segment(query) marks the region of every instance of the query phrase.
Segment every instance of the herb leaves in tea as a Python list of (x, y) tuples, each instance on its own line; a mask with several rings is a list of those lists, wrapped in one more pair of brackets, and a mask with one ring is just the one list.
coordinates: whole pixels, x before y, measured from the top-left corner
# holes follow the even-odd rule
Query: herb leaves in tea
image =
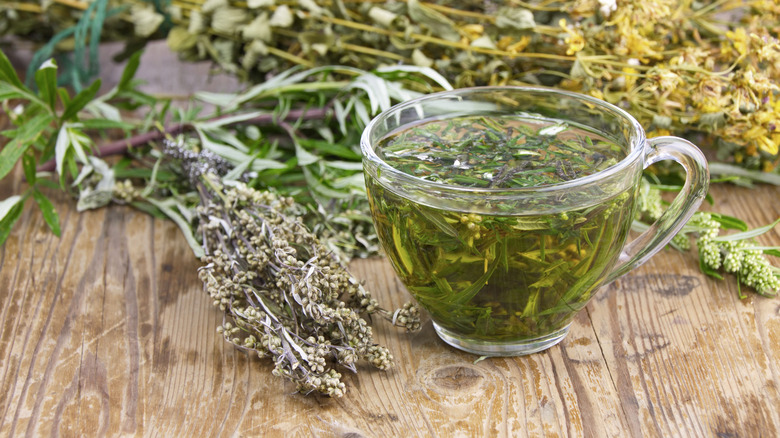
[[(435, 207), (402, 196), (371, 175), (367, 175), (367, 190), (379, 238), (401, 279), (418, 302), (429, 311), (440, 329), (487, 342), (509, 342), (540, 337), (565, 327), (610, 271), (625, 241), (633, 215), (633, 187), (593, 204), (565, 211), (549, 212), (507, 211), (500, 214), (486, 214)], [(471, 117), (430, 122), (393, 135), (378, 144), (377, 153), (393, 167), (427, 180), (461, 186), (509, 188), (549, 185), (592, 174), (612, 165), (622, 158), (620, 147), (598, 136), (558, 124), (541, 125), (500, 118)]]
[(547, 185), (564, 182), (596, 173), (613, 165), (626, 156), (623, 148), (593, 133), (568, 127), (565, 123), (543, 124), (539, 121), (502, 116), (472, 116), (430, 121), (388, 137), (378, 144), (376, 152), (387, 164), (405, 173), (429, 181), (467, 187), (515, 188)]

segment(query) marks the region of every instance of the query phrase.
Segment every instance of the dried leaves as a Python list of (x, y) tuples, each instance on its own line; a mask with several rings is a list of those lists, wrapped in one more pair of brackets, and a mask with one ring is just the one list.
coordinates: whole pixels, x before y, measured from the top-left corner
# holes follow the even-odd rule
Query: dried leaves
[(387, 348), (375, 344), (371, 327), (361, 315), (377, 314), (410, 331), (419, 329), (419, 310), (410, 303), (394, 312), (384, 311), (363, 287), (296, 217), (300, 212), (291, 198), (281, 198), (269, 192), (256, 191), (241, 183), (225, 186), (212, 174), (206, 174), (199, 185), (201, 205), (198, 209), (199, 229), (205, 253), (199, 275), (215, 305), (225, 312), (226, 322), (217, 329), (227, 341), (242, 349), (273, 359), (275, 366), (273, 374), (295, 382), (300, 393), (315, 391), (332, 396), (344, 395), (345, 386), (335, 364), (355, 372), (357, 361), (364, 360), (379, 369), (388, 369), (394, 359)]

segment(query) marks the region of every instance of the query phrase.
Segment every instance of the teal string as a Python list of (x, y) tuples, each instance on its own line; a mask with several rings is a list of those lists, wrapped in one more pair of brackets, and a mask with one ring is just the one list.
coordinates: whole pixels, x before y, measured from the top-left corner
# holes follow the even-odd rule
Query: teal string
[(50, 41), (35, 52), (27, 70), (26, 80), (27, 86), (34, 87), (34, 77), (35, 73), (45, 61), (53, 57), (57, 45), (63, 40), (72, 36), (74, 40), (74, 49), (72, 54), (60, 54), (58, 81), (60, 85), (69, 85), (77, 92), (81, 91), (85, 85), (95, 79), (99, 74), (99, 45), (104, 24), (106, 19), (125, 10), (130, 5), (123, 5), (108, 10), (108, 0), (96, 0), (89, 5), (75, 25), (61, 31), (52, 37)]

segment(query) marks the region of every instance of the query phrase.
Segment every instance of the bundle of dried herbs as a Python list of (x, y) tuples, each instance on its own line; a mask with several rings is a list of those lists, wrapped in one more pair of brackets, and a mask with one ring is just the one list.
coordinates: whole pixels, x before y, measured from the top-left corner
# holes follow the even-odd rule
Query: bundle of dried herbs
[(207, 173), (201, 176), (198, 186), (201, 202), (197, 210), (199, 221), (198, 231), (205, 253), (199, 275), (215, 305), (225, 312), (226, 320), (218, 329), (227, 341), (241, 349), (254, 352), (261, 357), (270, 356), (275, 363), (274, 374), (294, 381), (301, 392), (317, 391), (332, 396), (342, 396), (346, 388), (334, 363), (356, 372), (356, 361), (365, 360), (382, 371), (392, 366), (393, 356), (386, 348), (374, 343), (371, 326), (361, 315), (381, 315), (394, 324), (415, 332), (420, 327), (419, 310), (411, 302), (391, 313), (383, 309), (341, 263), (297, 218), (296, 205), (292, 199), (254, 190), (239, 182), (225, 186), (216, 175)]
[[(539, 84), (587, 93), (624, 107), (650, 129), (650, 135), (703, 133), (716, 149), (720, 160), (769, 173), (778, 165), (778, 80), (780, 76), (780, 9), (776, 2), (729, 0), (678, 2), (667, 0), (573, 0), (524, 2), (460, 1), (341, 1), (311, 0), (296, 2), (265, 0), (242, 2), (226, 0), (173, 0), (166, 6), (153, 2), (137, 2), (119, 14), (135, 27), (135, 39), (166, 35), (171, 48), (187, 59), (210, 59), (246, 80), (258, 82), (293, 65), (312, 67), (325, 64), (343, 64), (365, 69), (398, 64), (433, 67), (457, 87), (476, 85)], [(53, 2), (44, 8), (31, 0), (6, 4), (0, 11), (0, 19), (12, 33), (16, 22), (34, 21), (44, 30), (58, 23), (64, 2)], [(101, 8), (105, 11), (118, 10), (124, 2), (100, 0), (91, 3), (68, 1), (76, 17), (80, 8)], [(85, 46), (84, 32), (62, 39), (78, 47)], [(97, 11), (83, 16), (100, 18)]]
[[(79, 211), (114, 203), (127, 204), (175, 222), (204, 266), (200, 272), (206, 290), (226, 316), (220, 331), (231, 344), (274, 358), (276, 374), (294, 381), (302, 392), (316, 391), (340, 397), (345, 389), (336, 365), (355, 371), (356, 362), (363, 359), (384, 370), (392, 364), (392, 354), (372, 340), (372, 329), (365, 318), (375, 314), (409, 330), (419, 329), (419, 310), (410, 303), (394, 311), (384, 310), (343, 266), (352, 256), (375, 253), (375, 236), (368, 217), (356, 139), (370, 115), (390, 106), (392, 101), (417, 95), (403, 84), (410, 79), (418, 87), (441, 77), (410, 69), (370, 73), (346, 68), (324, 68), (307, 71), (291, 71), (239, 95), (201, 95), (217, 106), (217, 114), (203, 117), (195, 111), (172, 110), (169, 102), (140, 92), (133, 78), (139, 57), (133, 57), (118, 86), (107, 94), (96, 98), (99, 81), (74, 95), (56, 85), (57, 65), (49, 61), (36, 74), (37, 92), (25, 86), (0, 51), (0, 99), (16, 128), (2, 132), (10, 140), (0, 151), (0, 178), (6, 178), (20, 161), (28, 184), (23, 192), (0, 201), (0, 244), (6, 240), (29, 198), (34, 199), (55, 235), (60, 233), (59, 216), (44, 192), (57, 188), (77, 196)], [(124, 132), (125, 139), (96, 147), (95, 140), (109, 137)], [(97, 156), (127, 153), (110, 164)], [(119, 110), (142, 110), (143, 118), (139, 120)]]

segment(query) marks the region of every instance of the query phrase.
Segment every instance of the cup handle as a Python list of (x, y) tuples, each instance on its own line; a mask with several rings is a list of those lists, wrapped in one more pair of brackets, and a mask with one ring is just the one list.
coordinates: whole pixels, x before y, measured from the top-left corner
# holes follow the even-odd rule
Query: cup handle
[(701, 151), (695, 145), (688, 141), (677, 137), (665, 136), (647, 140), (645, 168), (661, 160), (672, 160), (682, 165), (686, 173), (686, 178), (683, 188), (660, 218), (635, 239), (626, 245), (620, 255), (616, 266), (605, 280), (604, 285), (609, 283), (644, 263), (667, 244), (686, 223), (697, 210), (707, 193), (709, 184), (709, 173), (706, 159)]

